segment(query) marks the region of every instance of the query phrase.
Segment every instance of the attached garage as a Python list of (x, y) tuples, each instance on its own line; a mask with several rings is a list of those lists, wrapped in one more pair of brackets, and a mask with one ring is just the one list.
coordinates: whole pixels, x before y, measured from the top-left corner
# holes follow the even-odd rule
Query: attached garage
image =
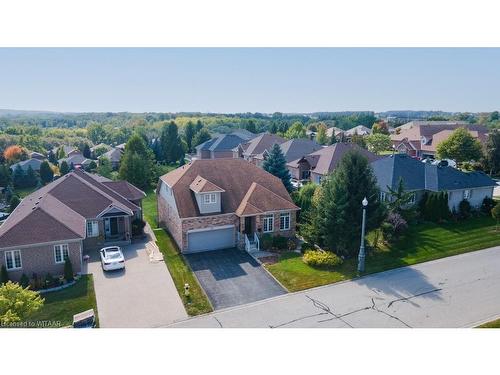
[(222, 227), (215, 227), (205, 230), (193, 230), (188, 232), (188, 247), (187, 251), (194, 252), (214, 250), (231, 248), (235, 246), (235, 226), (224, 226)]

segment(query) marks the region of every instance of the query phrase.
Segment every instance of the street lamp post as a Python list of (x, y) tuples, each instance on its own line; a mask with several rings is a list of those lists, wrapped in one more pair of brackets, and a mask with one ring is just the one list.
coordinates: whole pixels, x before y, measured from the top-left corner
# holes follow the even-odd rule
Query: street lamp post
[(366, 208), (368, 204), (367, 198), (365, 197), (362, 202), (363, 211), (362, 220), (361, 241), (358, 258), (358, 273), (360, 273), (364, 272), (365, 268), (365, 249), (364, 242), (365, 232), (366, 212)]

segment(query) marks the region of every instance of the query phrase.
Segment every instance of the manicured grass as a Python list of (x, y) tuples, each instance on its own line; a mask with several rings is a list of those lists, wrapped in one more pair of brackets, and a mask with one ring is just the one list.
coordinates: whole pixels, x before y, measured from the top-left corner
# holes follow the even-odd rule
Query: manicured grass
[[(187, 312), (190, 316), (211, 312), (212, 308), (207, 297), (196, 279), (194, 274), (182, 255), (179, 252), (174, 242), (168, 233), (162, 229), (155, 229), (154, 233), (157, 239), (157, 243), (163, 255), (165, 262), (172, 277), (177, 290), (183, 302)], [(184, 286), (186, 282), (190, 285), (190, 296), (189, 298), (184, 295)]]
[(485, 323), (477, 327), (478, 328), (500, 328), (500, 319), (498, 319), (493, 321)]
[[(366, 262), (366, 274), (378, 272), (477, 250), (494, 246), (500, 245), (500, 231), (495, 231), (495, 221), (488, 217), (481, 217), (458, 223), (452, 223), (439, 225), (428, 223), (412, 226), (404, 237), (392, 246), (383, 248), (369, 255)], [(296, 291), (349, 279), (357, 275), (356, 269), (357, 263), (356, 259), (349, 259), (333, 271), (317, 270), (303, 263), (301, 255), (296, 253), (284, 253), (278, 263), (265, 266), (289, 291)]]
[(49, 328), (62, 327), (71, 325), (73, 321), (73, 315), (90, 309), (94, 309), (97, 323), (98, 323), (97, 308), (92, 275), (82, 275), (75, 285), (59, 291), (42, 294), (42, 296), (45, 300), (43, 307), (29, 318), (29, 326), (39, 327), (39, 322), (52, 322), (53, 325), (47, 327)]
[(146, 191), (147, 196), (142, 200), (143, 215), (144, 219), (148, 222), (152, 229), (157, 228), (157, 208), (156, 204), (157, 204), (156, 196), (155, 192), (151, 188), (151, 190)]

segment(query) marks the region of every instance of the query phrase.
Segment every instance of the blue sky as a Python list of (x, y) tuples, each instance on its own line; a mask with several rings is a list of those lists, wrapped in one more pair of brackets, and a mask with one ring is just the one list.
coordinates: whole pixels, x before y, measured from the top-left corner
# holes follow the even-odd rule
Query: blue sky
[(132, 112), (155, 111), (175, 112), (182, 111), (223, 112), (297, 112), (363, 110), (385, 111), (390, 110), (490, 111), (500, 109), (500, 49), (409, 49), (371, 48), (348, 49), (335, 48), (325, 49), (300, 48), (294, 49), (253, 49), (249, 48), (231, 49), (117, 49), (16, 49), (2, 48), (0, 52), (0, 108), (78, 112), (83, 111), (128, 111)]

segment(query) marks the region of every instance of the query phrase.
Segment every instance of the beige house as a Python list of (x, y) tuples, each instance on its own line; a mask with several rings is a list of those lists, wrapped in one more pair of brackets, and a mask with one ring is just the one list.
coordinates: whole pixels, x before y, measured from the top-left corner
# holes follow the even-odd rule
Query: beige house
[(295, 233), (296, 213), (299, 209), (292, 201), (281, 180), (258, 167), (242, 159), (219, 159), (217, 160), (195, 160), (161, 177), (157, 188), (158, 214), (159, 224), (169, 230), (182, 252), (193, 252), (237, 247), (251, 251), (259, 248), (261, 235), (268, 234), (275, 236), (293, 237)]

